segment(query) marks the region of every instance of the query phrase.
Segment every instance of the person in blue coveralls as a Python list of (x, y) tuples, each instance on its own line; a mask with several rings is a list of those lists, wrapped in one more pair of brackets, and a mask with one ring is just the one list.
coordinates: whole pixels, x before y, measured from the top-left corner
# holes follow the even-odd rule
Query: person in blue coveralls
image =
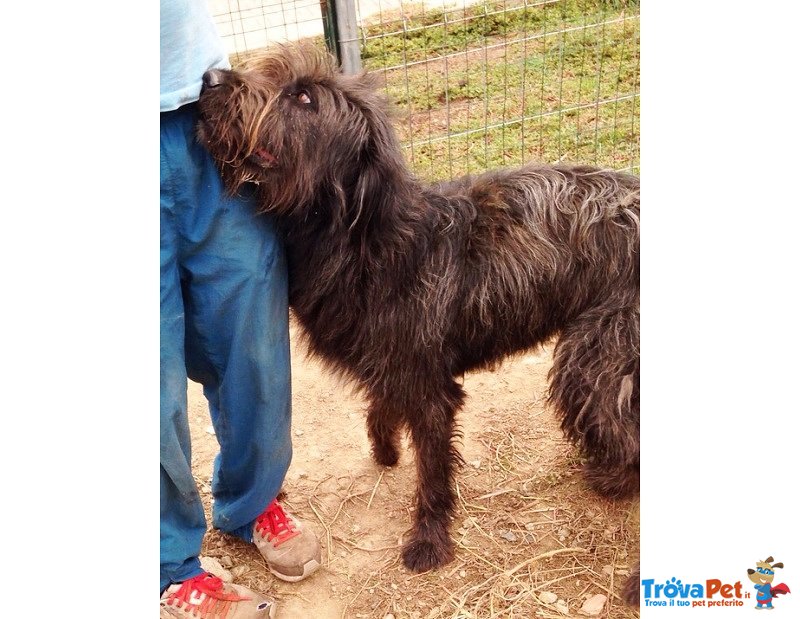
[(250, 194), (227, 196), (212, 157), (196, 139), (197, 102), (206, 70), (231, 67), (205, 0), (161, 0), (160, 167), (160, 578), (161, 619), (179, 617), (242, 619), (275, 616), (275, 604), (256, 592), (224, 581), (202, 569), (198, 556), (207, 527), (202, 503), (191, 469), (191, 450), (187, 408), (187, 377), (202, 384), (220, 449), (213, 466), (213, 527), (256, 544), (272, 574), (284, 580), (297, 581), (307, 577), (320, 566), (319, 539), (276, 500), (291, 460), (291, 405), (287, 273), (285, 254), (270, 218), (257, 214)]

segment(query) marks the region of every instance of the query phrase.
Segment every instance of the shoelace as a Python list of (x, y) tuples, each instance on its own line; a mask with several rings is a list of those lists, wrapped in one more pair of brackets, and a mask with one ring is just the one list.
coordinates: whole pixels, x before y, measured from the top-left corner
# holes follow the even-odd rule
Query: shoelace
[(255, 529), (263, 536), (272, 543), (273, 547), (277, 548), (285, 542), (301, 533), (297, 530), (295, 522), (285, 513), (281, 505), (274, 499), (268, 507), (256, 520)]
[(165, 603), (180, 607), (193, 616), (203, 619), (225, 619), (234, 603), (251, 599), (239, 595), (233, 591), (226, 592), (221, 579), (208, 573), (204, 573), (191, 579), (184, 581), (177, 590), (166, 598)]

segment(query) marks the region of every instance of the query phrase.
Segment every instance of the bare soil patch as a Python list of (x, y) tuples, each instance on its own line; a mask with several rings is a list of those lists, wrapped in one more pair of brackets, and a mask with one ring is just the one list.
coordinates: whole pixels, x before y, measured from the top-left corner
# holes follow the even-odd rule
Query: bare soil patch
[[(307, 356), (292, 327), (293, 427), (294, 458), (285, 483), (288, 508), (317, 531), (323, 544), (323, 567), (307, 581), (293, 584), (277, 581), (268, 571), (256, 549), (217, 531), (208, 532), (202, 554), (219, 560), (233, 571), (235, 581), (278, 599), (280, 619), (383, 618), (391, 614), (396, 619), (527, 617), (560, 618), (577, 614), (587, 598), (600, 593), (609, 598), (599, 616), (620, 619), (639, 617), (638, 611), (625, 607), (617, 596), (639, 555), (638, 501), (610, 502), (588, 491), (581, 478), (579, 453), (563, 439), (553, 412), (546, 406), (547, 374), (552, 362), (550, 347), (508, 361), (498, 371), (469, 374), (463, 380), (469, 398), (460, 419), (463, 432), (462, 453), (467, 463), (458, 476), (459, 505), (452, 528), (457, 545), (456, 560), (442, 569), (419, 575), (408, 572), (400, 561), (400, 544), (410, 526), (415, 478), (414, 454), (407, 446), (397, 467), (387, 470), (371, 461), (364, 423), (366, 403)], [(210, 479), (217, 447), (200, 385), (189, 384), (189, 411), (193, 443), (193, 468), (208, 514), (211, 506)]]

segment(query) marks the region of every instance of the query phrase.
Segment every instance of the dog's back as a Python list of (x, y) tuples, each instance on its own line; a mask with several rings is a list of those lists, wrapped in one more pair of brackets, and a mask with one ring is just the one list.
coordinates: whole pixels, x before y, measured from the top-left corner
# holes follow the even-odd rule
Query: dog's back
[(460, 350), (457, 372), (492, 364), (506, 355), (542, 342), (591, 309), (609, 312), (624, 307), (638, 306), (639, 284), (639, 180), (635, 176), (583, 166), (530, 166), (494, 171), (473, 178), (467, 177), (432, 187), (426, 200), (434, 212), (434, 226), (444, 238), (440, 242), (451, 251), (452, 266), (439, 259), (438, 263), (443, 270), (459, 271), (460, 290), (450, 295), (460, 300), (447, 309), (451, 317), (451, 345)]

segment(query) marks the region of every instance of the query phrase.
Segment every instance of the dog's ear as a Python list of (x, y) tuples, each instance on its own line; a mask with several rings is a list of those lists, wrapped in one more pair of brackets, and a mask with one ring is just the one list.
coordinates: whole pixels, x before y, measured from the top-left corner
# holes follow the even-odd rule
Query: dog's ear
[(354, 100), (366, 124), (366, 134), (363, 139), (359, 156), (358, 171), (351, 196), (355, 213), (351, 229), (360, 221), (364, 224), (377, 215), (382, 215), (394, 203), (408, 199), (409, 173), (388, 112), (388, 105), (384, 98), (376, 91), (374, 78), (368, 73), (352, 77), (357, 95)]
[(747, 573), (750, 575), (751, 575), (756, 572), (754, 571), (756, 570), (749, 568), (751, 569), (747, 569)]
[(775, 568), (783, 568), (784, 566), (785, 565), (781, 562), (779, 562), (772, 565), (773, 570)]
[(774, 557), (770, 556), (763, 562), (767, 563), (771, 563), (773, 560), (773, 558)]

